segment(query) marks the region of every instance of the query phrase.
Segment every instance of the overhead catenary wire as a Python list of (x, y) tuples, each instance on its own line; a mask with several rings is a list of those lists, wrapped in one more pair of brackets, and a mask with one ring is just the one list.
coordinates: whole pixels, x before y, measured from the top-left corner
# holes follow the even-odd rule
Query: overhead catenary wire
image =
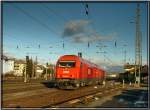
[(110, 62), (111, 62), (112, 65), (113, 63), (113, 61), (105, 55), (103, 56)]
[(92, 12), (90, 10), (89, 4), (87, 3), (83, 3), (83, 4), (85, 7), (85, 9), (88, 20), (91, 20), (92, 22), (90, 23), (92, 25), (90, 25), (93, 30), (93, 33), (92, 34), (96, 35), (97, 37), (98, 33), (96, 30), (94, 25), (96, 25), (94, 23), (92, 20), (91, 14)]
[(66, 21), (70, 20), (69, 19), (63, 16), (51, 8), (44, 4), (42, 4), (44, 7), (54, 14), (60, 18), (62, 19), (60, 20)]
[[(49, 28), (49, 26), (42, 22), (37, 18), (33, 16), (23, 9), (17, 6), (13, 6), (17, 9), (19, 9), (19, 11), (20, 11), (31, 19), (33, 20), (42, 26), (49, 30), (51, 31), (49, 32), (52, 32), (56, 34), (56, 32), (55, 32)], [(41, 44), (39, 44), (36, 46), (40, 49), (41, 48)], [(24, 48), (33, 48), (33, 46), (27, 46)], [(17, 47), (17, 48), (21, 48), (18, 44)], [(64, 41), (63, 43), (63, 49), (64, 47)], [(42, 47), (43, 47), (43, 46), (42, 45)]]
[[(88, 41), (88, 43), (88, 48), (90, 45)], [(85, 7), (90, 7), (88, 5)], [(45, 27), (48, 29), (49, 29), (49, 27)], [(64, 41), (63, 43), (63, 48), (64, 46)], [(37, 46), (40, 48), (42, 47)], [(33, 20), (35, 19), (33, 18), (32, 18)], [(39, 44), (40, 46), (42, 45), (40, 44)], [(45, 26), (44, 24), (43, 26)], [(89, 13), (88, 12), (88, 14), (89, 14)], [(29, 15), (28, 14), (28, 16), (29, 16)], [(31, 17), (30, 16), (30, 18), (31, 18)], [(38, 22), (38, 21), (37, 20), (37, 22)]]
[[(51, 12), (57, 16), (59, 17), (57, 18), (62, 18), (60, 20), (67, 22), (69, 21), (69, 19), (63, 16), (50, 7), (49, 8), (46, 4), (42, 4), (44, 7), (48, 9), (48, 11), (50, 11)], [(63, 44), (62, 42), (63, 49), (65, 45), (64, 40), (64, 36), (63, 38)], [(88, 49), (90, 46), (90, 42), (88, 42)], [(88, 5), (85, 6), (88, 8)], [(72, 22), (69, 23), (74, 24)], [(87, 10), (86, 13), (88, 13)], [(68, 39), (67, 41), (69, 41)], [(65, 41), (66, 41), (66, 40), (65, 39)]]
[[(64, 22), (68, 22), (69, 20), (69, 19), (63, 16), (57, 12), (53, 9), (49, 7), (45, 4), (42, 4), (42, 6), (46, 9), (51, 12), (59, 18), (62, 18), (59, 20), (62, 20)], [(66, 40), (66, 38), (64, 42), (64, 37), (62, 37), (63, 41), (62, 42), (62, 47), (64, 50), (65, 46), (65, 41), (69, 41), (70, 40)], [(50, 16), (48, 14), (45, 15)], [(74, 24), (72, 22), (69, 23)], [(46, 10), (45, 9), (45, 11), (46, 11)]]
[[(86, 16), (87, 14), (88, 19), (91, 19), (89, 12), (89, 7), (87, 3), (83, 5), (85, 5)], [(92, 26), (93, 30), (95, 30), (94, 27), (94, 22), (92, 22), (91, 28)], [(97, 31), (96, 31), (92, 34), (95, 34), (97, 37), (98, 33)], [(115, 41), (115, 47), (117, 47), (117, 43)], [(108, 57), (106, 58), (113, 63)], [(89, 41), (88, 43), (88, 48), (89, 46)], [(105, 56), (105, 55), (104, 54), (104, 56)]]
[[(13, 5), (13, 6), (27, 16), (31, 19), (39, 24), (50, 31), (51, 32), (56, 34), (57, 35), (61, 35), (61, 34), (57, 32), (59, 31), (55, 31), (47, 25), (35, 17), (33, 16), (23, 9), (15, 5)], [(39, 49), (40, 47), (39, 45), (40, 45), (42, 44), (39, 44), (38, 47)], [(64, 45), (64, 44), (63, 43), (63, 45)], [(18, 47), (17, 46), (17, 48), (18, 48)], [(30, 47), (29, 46), (29, 48), (30, 48)]]
[[(112, 53), (110, 49), (111, 48), (106, 48), (104, 47), (109, 47), (111, 46), (106, 46), (101, 44), (101, 46), (97, 45), (96, 47), (99, 47), (97, 48), (101, 47), (101, 49), (102, 50), (104, 50), (102, 48), (105, 48), (104, 51), (101, 51), (102, 52), (98, 51), (96, 53), (106, 54), (104, 53), (110, 54), (108, 52), (110, 52)], [(107, 60), (112, 62), (110, 63), (113, 63), (112, 59), (111, 61), (110, 58), (109, 59), (107, 55)], [(124, 44), (123, 47), (127, 46), (127, 44)], [(116, 56), (116, 53), (114, 53), (114, 56)], [(124, 52), (126, 51), (121, 51), (121, 53)], [(104, 56), (106, 59), (105, 55)], [(122, 49), (121, 47), (120, 49)], [(109, 51), (107, 52), (105, 51)], [(117, 47), (118, 49), (118, 46)], [(123, 55), (124, 55), (124, 54), (123, 53)], [(110, 56), (110, 55), (109, 54), (109, 56)]]
[[(62, 18), (60, 19), (66, 22), (70, 21), (69, 20), (69, 19), (63, 16), (51, 8), (46, 5), (47, 4), (41, 4), (51, 12), (60, 18)], [(62, 45), (62, 46), (64, 50), (65, 46), (64, 37), (61, 38), (63, 38)], [(69, 41), (70, 40), (65, 40), (65, 41)], [(74, 24), (72, 22), (69, 23)], [(88, 42), (88, 46), (89, 48), (89, 44)]]
[[(52, 9), (48, 7), (46, 7), (48, 6), (42, 3), (41, 4), (41, 11), (44, 12), (42, 13), (46, 15), (48, 19), (53, 18), (49, 15), (52, 14), (48, 12), (52, 12), (55, 16), (56, 15), (58, 19), (59, 17), (59, 21), (62, 20), (66, 19), (64, 18), (60, 15), (57, 13)], [(58, 22), (57, 20), (56, 24), (59, 25), (57, 26), (62, 25), (61, 23), (63, 22)], [(60, 35), (63, 34), (61, 33), (57, 31)], [(60, 20), (60, 18), (61, 18), (61, 19)]]
[[(91, 32), (89, 36), (91, 35), (95, 35), (97, 38), (99, 35), (99, 34), (95, 28), (94, 23), (92, 20), (90, 9), (89, 4), (87, 3), (83, 3), (85, 10), (87, 18), (90, 22), (90, 19), (92, 21), (89, 26), (90, 26), (92, 30), (92, 34)], [(90, 46), (90, 42), (88, 40), (88, 48)]]
[(48, 30), (52, 33), (55, 33), (57, 35), (61, 35), (56, 31), (55, 31), (46, 24), (41, 21), (35, 17), (30, 14), (22, 8), (18, 7), (20, 6), (13, 5), (13, 6), (27, 16), (34, 21), (42, 26)]

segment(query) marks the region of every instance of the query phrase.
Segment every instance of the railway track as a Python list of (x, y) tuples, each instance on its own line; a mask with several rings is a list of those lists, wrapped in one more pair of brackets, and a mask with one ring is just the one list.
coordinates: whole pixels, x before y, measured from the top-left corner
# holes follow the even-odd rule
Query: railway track
[(42, 82), (37, 82), (39, 83), (35, 82), (25, 83), (22, 82), (17, 84), (15, 83), (10, 84), (4, 83), (2, 86), (2, 93), (5, 94), (9, 94), (19, 92), (21, 92), (33, 90), (45, 88), (54, 88), (55, 86), (53, 82), (44, 81)]
[(3, 95), (3, 101), (11, 100), (23, 98), (31, 96), (43, 94), (47, 93), (56, 92), (56, 89), (52, 88), (54, 89), (44, 88), (37, 89), (37, 88), (33, 90), (23, 91), (24, 92), (20, 91), (22, 92), (17, 92), (9, 94), (9, 93)]
[(48, 106), (43, 106), (43, 108), (54, 108), (69, 107), (74, 107), (78, 105), (79, 104), (86, 104), (92, 101), (97, 100), (102, 97), (104, 97), (104, 96), (109, 94), (109, 95), (114, 92), (120, 90), (122, 90), (122, 86), (115, 86), (110, 87), (103, 87), (102, 86), (103, 90), (97, 90), (93, 91), (90, 93), (85, 93), (85, 94), (70, 98), (71, 99), (67, 99), (53, 104), (46, 105)]
[(24, 86), (37, 85), (41, 84), (45, 82), (45, 83), (50, 81), (43, 81), (39, 82), (41, 81), (37, 82), (39, 81), (33, 82), (34, 81), (30, 82), (26, 82), (26, 83), (22, 81), (20, 82), (16, 83), (18, 82), (10, 82), (12, 83), (8, 82), (2, 82), (2, 86), (5, 88), (9, 88), (13, 86), (18, 87)]
[[(53, 107), (57, 106), (62, 105), (67, 102), (73, 101), (74, 102), (73, 100), (80, 100), (85, 98), (83, 97), (90, 97), (90, 95), (99, 94), (103, 93), (103, 91), (105, 91), (109, 92), (109, 90), (116, 88), (120, 89), (120, 85), (117, 85), (113, 86), (107, 85), (106, 87), (102, 87), (102, 84), (101, 86), (97, 85), (98, 86), (88, 86), (80, 88), (76, 90), (62, 90), (54, 88), (53, 89), (49, 88), (49, 90), (47, 89), (31, 91), (26, 92), (26, 94), (31, 94), (23, 97), (20, 95), (22, 97), (19, 97), (19, 94), (16, 98), (15, 95), (13, 99), (6, 98), (8, 99), (4, 100), (3, 101), (3, 107), (36, 107), (44, 107), (42, 108), (49, 107)], [(22, 93), (17, 93), (20, 94)], [(10, 95), (11, 97), (11, 94)]]
[(2, 90), (3, 94), (7, 94), (11, 93), (22, 92), (36, 89), (44, 88), (46, 86), (42, 85), (29, 85), (27, 86), (23, 86), (19, 87), (21, 86), (15, 87), (17, 86), (13, 87), (3, 87)]
[(8, 90), (4, 90), (3, 89), (2, 94), (6, 95), (4, 94), (9, 94), (22, 92), (35, 90), (39, 89), (43, 89), (45, 87), (39, 86), (37, 87), (28, 88), (18, 89), (14, 89)]

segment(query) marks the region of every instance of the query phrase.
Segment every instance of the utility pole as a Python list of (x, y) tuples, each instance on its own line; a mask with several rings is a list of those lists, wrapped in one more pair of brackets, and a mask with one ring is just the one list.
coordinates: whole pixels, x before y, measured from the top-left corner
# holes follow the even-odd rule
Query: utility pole
[(37, 69), (38, 60), (37, 62), (37, 57), (36, 55), (35, 66), (35, 79), (37, 77), (36, 75)]
[(124, 54), (124, 66), (126, 63), (126, 55), (127, 51), (125, 49)]
[(46, 69), (46, 81), (48, 79), (47, 76), (47, 66)]
[[(126, 52), (127, 54), (126, 47), (128, 45), (125, 44), (123, 45), (125, 50), (123, 51), (124, 55), (124, 58), (123, 63), (125, 69), (126, 63)], [(125, 83), (125, 75), (124, 73), (122, 81), (123, 87), (124, 89)]]
[(47, 70), (48, 67), (48, 63), (46, 63), (46, 81), (48, 79)]
[[(142, 38), (141, 38), (140, 23), (140, 5), (138, 2), (136, 12), (136, 34), (135, 49), (135, 80), (137, 77), (137, 71), (138, 73), (138, 82), (138, 86), (140, 86), (140, 78), (141, 74), (140, 76), (141, 72), (141, 67), (142, 63), (141, 65), (142, 59), (142, 55), (141, 51), (142, 51), (141, 45), (142, 41), (141, 43)], [(135, 81), (135, 85), (136, 83), (137, 80), (136, 80)]]
[(31, 68), (32, 66), (31, 70), (32, 68), (31, 73), (31, 78), (33, 78), (34, 74), (34, 62), (31, 56)]
[(24, 78), (24, 82), (26, 83), (27, 82), (26, 71), (27, 64), (26, 62), (25, 67)]

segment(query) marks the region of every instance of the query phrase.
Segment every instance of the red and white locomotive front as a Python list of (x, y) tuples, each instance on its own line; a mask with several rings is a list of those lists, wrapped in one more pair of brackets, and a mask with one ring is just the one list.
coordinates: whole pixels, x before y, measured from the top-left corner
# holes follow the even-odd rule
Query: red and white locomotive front
[(71, 55), (67, 55), (60, 57), (58, 61), (57, 60), (56, 69), (56, 80), (58, 85), (63, 87), (64, 86), (70, 86), (68, 85), (77, 86), (75, 85), (74, 85), (79, 77), (80, 69), (80, 65), (79, 58), (77, 56)]

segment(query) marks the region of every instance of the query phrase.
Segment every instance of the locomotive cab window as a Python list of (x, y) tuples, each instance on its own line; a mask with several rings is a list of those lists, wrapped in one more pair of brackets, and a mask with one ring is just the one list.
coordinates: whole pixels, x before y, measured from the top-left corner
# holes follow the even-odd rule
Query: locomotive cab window
[(58, 67), (71, 67), (69, 68), (74, 67), (75, 67), (75, 63), (77, 62), (74, 61), (60, 61), (58, 65), (60, 66)]

